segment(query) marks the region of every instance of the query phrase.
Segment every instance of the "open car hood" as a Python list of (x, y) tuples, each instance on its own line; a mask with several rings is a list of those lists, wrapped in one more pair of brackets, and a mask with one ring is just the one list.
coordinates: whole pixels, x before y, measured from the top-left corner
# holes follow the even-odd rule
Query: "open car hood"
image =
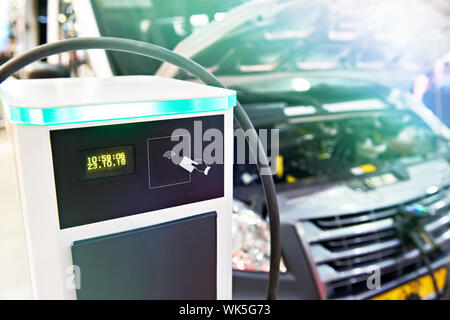
[[(290, 41), (289, 44), (295, 43), (294, 49), (295, 61), (299, 72), (321, 70), (361, 70), (368, 73), (376, 73), (381, 71), (402, 72), (407, 80), (411, 81), (411, 74), (423, 73), (432, 70), (434, 62), (450, 50), (450, 37), (448, 33), (450, 25), (450, 3), (445, 0), (413, 0), (383, 1), (377, 0), (359, 1), (355, 0), (319, 1), (314, 2), (299, 0), (291, 1), (257, 0), (248, 2), (229, 11), (221, 21), (215, 21), (206, 27), (183, 40), (175, 47), (174, 51), (188, 58), (194, 58), (203, 51), (226, 38), (232, 38), (231, 43), (239, 47), (239, 38), (244, 45), (247, 41), (258, 41), (261, 48), (269, 47), (270, 42)], [(177, 67), (164, 63), (156, 73), (161, 76), (174, 77), (178, 71)]]

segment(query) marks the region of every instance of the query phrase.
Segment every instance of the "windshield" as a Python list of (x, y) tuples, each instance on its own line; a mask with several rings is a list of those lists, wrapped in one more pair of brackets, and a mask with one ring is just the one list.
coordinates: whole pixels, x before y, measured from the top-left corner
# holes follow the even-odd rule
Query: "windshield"
[[(246, 16), (235, 17), (243, 22), (222, 38), (190, 57), (218, 75), (227, 75), (260, 72), (349, 69), (368, 70), (379, 70), (384, 68), (414, 71), (429, 69), (433, 61), (448, 50), (450, 41), (446, 34), (449, 22), (444, 13), (449, 5), (444, 1), (406, 0), (378, 0), (292, 1), (274, 2), (273, 10), (254, 18), (246, 20)], [(203, 0), (91, 0), (101, 35), (141, 40), (172, 49), (181, 41), (194, 33), (200, 33), (213, 22), (226, 27), (224, 15), (232, 9), (248, 1), (242, 0), (209, 0), (207, 6)], [(123, 53), (107, 52), (114, 73), (118, 75), (137, 74), (154, 74), (161, 62)]]
[[(126, 38), (148, 42), (170, 49), (174, 48), (176, 44), (194, 32), (206, 26), (210, 22), (221, 19), (224, 13), (241, 4), (246, 0), (229, 0), (225, 1), (211, 0), (206, 4), (204, 0), (91, 0), (91, 2), (99, 29), (101, 35)], [(161, 62), (129, 54), (114, 52), (107, 52), (114, 74), (119, 75), (142, 74), (154, 74)]]
[[(448, 158), (448, 142), (438, 136), (413, 112), (402, 110), (390, 110), (388, 111), (378, 111), (351, 113), (295, 118), (271, 125), (271, 128), (279, 129), (280, 149), (280, 158), (276, 161), (281, 162), (282, 172), (277, 172), (276, 179), (278, 183), (302, 181), (306, 178), (324, 178), (328, 181), (339, 180), (347, 180), (353, 177), (361, 177), (372, 174), (389, 173), (397, 174), (410, 165), (437, 158)], [(239, 169), (240, 183), (244, 182), (247, 175), (253, 173), (254, 168), (242, 165)]]

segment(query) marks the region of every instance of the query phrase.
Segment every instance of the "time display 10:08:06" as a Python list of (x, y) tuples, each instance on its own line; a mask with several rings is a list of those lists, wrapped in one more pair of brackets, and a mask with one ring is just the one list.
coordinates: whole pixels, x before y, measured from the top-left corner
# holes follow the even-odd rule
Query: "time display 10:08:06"
[(119, 153), (103, 154), (97, 155), (87, 156), (86, 163), (87, 167), (87, 171), (93, 171), (97, 170), (117, 168), (126, 166), (127, 162), (126, 152), (117, 152)]

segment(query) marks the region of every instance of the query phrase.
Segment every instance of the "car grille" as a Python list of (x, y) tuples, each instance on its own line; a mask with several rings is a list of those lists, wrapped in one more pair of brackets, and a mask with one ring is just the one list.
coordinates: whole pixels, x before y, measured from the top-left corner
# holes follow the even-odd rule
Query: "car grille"
[[(325, 284), (327, 291), (327, 298), (333, 299), (356, 298), (366, 298), (376, 294), (367, 288), (367, 277), (374, 272), (374, 265), (381, 270), (381, 285), (386, 288), (395, 284), (399, 285), (400, 279), (415, 278), (414, 273), (423, 268), (424, 264), (419, 252), (415, 247), (402, 243), (396, 227), (396, 217), (402, 205), (419, 204), (429, 207), (433, 215), (425, 220), (426, 228), (441, 246), (450, 240), (450, 190), (447, 188), (441, 192), (395, 206), (366, 212), (307, 220), (301, 220), (299, 225), (310, 247), (311, 257), (315, 262), (320, 280)], [(431, 255), (431, 262), (435, 263), (450, 255), (450, 251), (445, 251)]]

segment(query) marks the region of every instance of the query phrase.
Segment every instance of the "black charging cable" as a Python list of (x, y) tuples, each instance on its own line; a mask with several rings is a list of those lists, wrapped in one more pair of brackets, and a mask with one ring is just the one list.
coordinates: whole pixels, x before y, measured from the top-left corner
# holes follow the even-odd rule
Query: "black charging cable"
[(430, 259), (429, 254), (439, 249), (435, 243), (433, 238), (421, 223), (422, 218), (422, 214), (419, 214), (405, 210), (400, 210), (400, 213), (397, 217), (397, 228), (404, 242), (413, 244), (418, 250), (427, 270), (428, 275), (431, 277), (436, 297), (436, 299), (440, 299), (442, 297)]
[[(97, 37), (93, 38), (76, 38), (42, 45), (28, 51), (12, 59), (0, 67), (0, 83), (26, 66), (49, 56), (71, 51), (97, 49), (126, 52), (152, 58), (172, 64), (191, 74), (206, 84), (217, 87), (226, 88), (215, 76), (200, 65), (191, 60), (162, 47), (139, 41), (109, 37)], [(271, 236), (270, 255), (270, 267), (267, 291), (267, 299), (272, 300), (277, 298), (281, 256), (280, 223), (279, 212), (276, 191), (272, 175), (263, 174), (263, 169), (269, 167), (267, 156), (264, 148), (250, 119), (238, 100), (234, 112), (234, 117), (240, 128), (247, 132), (246, 138), (254, 159), (260, 159), (257, 164), (267, 208)], [(257, 146), (253, 145), (250, 141), (257, 141)]]
[[(440, 299), (442, 295), (438, 285), (434, 271), (431, 265), (430, 259), (427, 250), (426, 246), (422, 242), (424, 237), (428, 238), (428, 245), (432, 248), (435, 246), (429, 242), (433, 240), (422, 230), (412, 230), (408, 232), (409, 237), (419, 251), (422, 258), (427, 269), (427, 273), (431, 278), (433, 285), (435, 293), (437, 299)], [(422, 237), (422, 239), (419, 238)]]

